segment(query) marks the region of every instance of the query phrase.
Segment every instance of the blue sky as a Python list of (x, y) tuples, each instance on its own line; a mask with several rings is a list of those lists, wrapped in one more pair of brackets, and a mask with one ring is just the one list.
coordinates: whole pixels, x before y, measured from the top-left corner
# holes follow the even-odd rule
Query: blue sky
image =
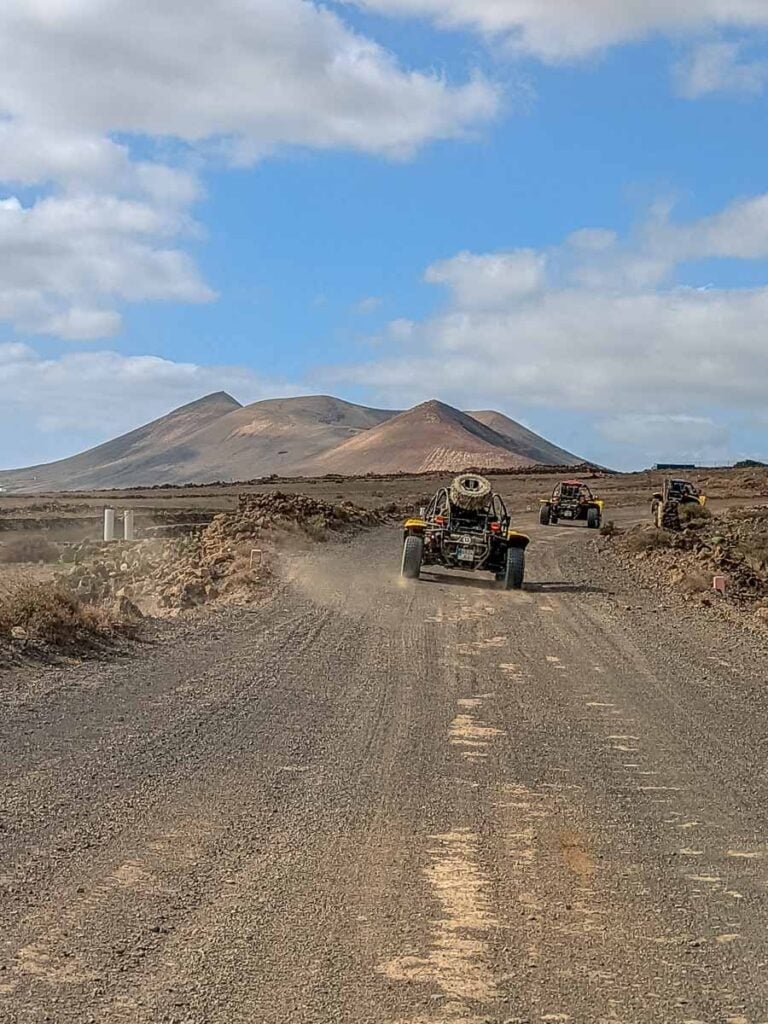
[(160, 14), (150, 0), (69, 0), (54, 17), (44, 6), (9, 0), (0, 16), (0, 339), (0, 465), (11, 467), (71, 454), (207, 392), (226, 388), (242, 401), (308, 391), (397, 408), (434, 396), (467, 408), (498, 407), (564, 446), (623, 469), (678, 457), (711, 463), (748, 456), (768, 458), (768, 142), (764, 131), (768, 77), (768, 16), (746, 0), (676, 0), (655, 16), (638, 0), (609, 16), (599, 0), (584, 0), (577, 25), (565, 0), (536, 15), (523, 0), (365, 0), (320, 6), (305, 0), (224, 0), (213, 28), (203, 0), (168, 0)]

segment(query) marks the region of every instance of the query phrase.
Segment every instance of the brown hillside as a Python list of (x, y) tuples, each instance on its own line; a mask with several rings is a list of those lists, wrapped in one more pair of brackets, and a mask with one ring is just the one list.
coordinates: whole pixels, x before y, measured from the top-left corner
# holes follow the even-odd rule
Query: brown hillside
[(302, 472), (320, 475), (329, 471), (351, 476), (368, 472), (385, 473), (397, 472), (414, 473), (437, 471), (457, 471), (472, 465), (487, 468), (519, 467), (532, 464), (537, 460), (518, 455), (511, 441), (468, 415), (438, 401), (429, 401), (401, 414), (374, 428), (349, 440), (301, 467)]
[(138, 482), (155, 483), (165, 479), (186, 439), (241, 408), (240, 403), (223, 391), (201, 398), (135, 430), (80, 454), (56, 462), (24, 469), (0, 472), (0, 487), (9, 490), (48, 491), (130, 486)]
[(267, 400), (237, 409), (198, 433), (188, 442), (194, 453), (176, 464), (170, 482), (183, 482), (245, 480), (274, 473), (291, 475), (299, 464), (304, 463), (392, 417), (394, 413), (360, 406), (327, 396), (310, 396), (296, 398)]
[(489, 410), (471, 411), (467, 414), (513, 442), (516, 451), (521, 455), (531, 459), (537, 463), (545, 465), (580, 465), (583, 460), (548, 441), (500, 412)]
[(162, 483), (194, 483), (241, 480), (277, 473), (292, 474), (296, 466), (386, 420), (396, 413), (362, 407), (323, 395), (262, 401), (243, 407), (231, 397), (222, 393), (203, 398), (139, 429), (82, 454), (44, 466), (0, 474), (0, 487), (15, 491), (67, 490), (158, 485)]
[(484, 468), (519, 468), (538, 463), (563, 465), (579, 460), (498, 413), (478, 413), (477, 418), (434, 400), (403, 413), (369, 408), (326, 396), (310, 396), (262, 401), (243, 407), (227, 394), (217, 393), (183, 407), (139, 429), (69, 459), (24, 470), (0, 472), (0, 488), (10, 492), (27, 491), (81, 490), (245, 480), (277, 474), (284, 476), (340, 474), (447, 472), (474, 465)]

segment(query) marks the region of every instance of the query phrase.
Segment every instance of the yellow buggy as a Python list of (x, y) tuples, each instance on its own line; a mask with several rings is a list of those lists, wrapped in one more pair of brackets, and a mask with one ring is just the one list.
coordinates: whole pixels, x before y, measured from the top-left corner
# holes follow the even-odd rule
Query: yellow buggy
[(475, 474), (465, 474), (456, 478), (450, 486), (439, 489), (421, 516), (408, 519), (405, 524), (401, 575), (407, 579), (418, 579), (423, 566), (439, 566), (450, 569), (491, 572), (503, 590), (521, 589), (524, 581), (526, 549), (529, 543), (529, 537), (511, 528), (509, 514), (501, 497), (493, 492), (489, 480)]
[(541, 500), (539, 521), (541, 525), (557, 524), (559, 520), (572, 522), (577, 521), (586, 522), (587, 528), (598, 529), (601, 525), (603, 516), (604, 502), (593, 495), (589, 487), (579, 480), (566, 480), (556, 485), (550, 498)]

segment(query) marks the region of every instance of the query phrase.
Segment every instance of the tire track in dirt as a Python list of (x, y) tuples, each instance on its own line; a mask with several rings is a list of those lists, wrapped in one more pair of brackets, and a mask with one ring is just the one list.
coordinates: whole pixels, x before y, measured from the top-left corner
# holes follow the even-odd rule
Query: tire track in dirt
[[(529, 590), (508, 595), (480, 582), (429, 576), (416, 587), (401, 588), (396, 577), (398, 534), (384, 531), (297, 563), (275, 601), (225, 637), (199, 669), (182, 647), (158, 653), (146, 663), (87, 670), (83, 688), (68, 687), (0, 728), (11, 800), (3, 847), (0, 971), (0, 1018), (12, 1024), (36, 1024), (46, 1012), (59, 1024), (180, 1024), (530, 1024), (541, 1021), (683, 1024), (767, 1020), (762, 964), (768, 960), (768, 847), (763, 826), (765, 800), (763, 698), (732, 665), (742, 663), (737, 641), (726, 657), (678, 639), (676, 660), (665, 656), (665, 625), (649, 618), (641, 629), (619, 600), (581, 583), (589, 570), (572, 555), (585, 535), (561, 530), (531, 548)], [(706, 685), (677, 666), (708, 663)]]

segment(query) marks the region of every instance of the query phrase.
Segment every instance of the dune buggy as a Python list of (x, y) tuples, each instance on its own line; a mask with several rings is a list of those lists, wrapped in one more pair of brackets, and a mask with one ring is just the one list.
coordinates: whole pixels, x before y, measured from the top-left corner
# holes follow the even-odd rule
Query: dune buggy
[(704, 507), (707, 499), (694, 484), (683, 480), (667, 478), (664, 482), (662, 491), (654, 494), (651, 505), (651, 515), (656, 526), (661, 529), (674, 530), (681, 529), (680, 509), (684, 506)]
[(542, 525), (556, 524), (561, 519), (571, 521), (585, 521), (588, 527), (594, 529), (599, 528), (602, 522), (604, 502), (594, 496), (587, 485), (578, 480), (569, 480), (556, 484), (551, 497), (541, 501), (539, 520)]
[(486, 571), (492, 573), (504, 590), (521, 589), (525, 573), (525, 554), (530, 538), (511, 528), (509, 515), (501, 497), (493, 492), (488, 480), (472, 473), (456, 478), (450, 486), (439, 489), (421, 516), (406, 520), (401, 575), (407, 579), (418, 579), (423, 566), (440, 566), (448, 569)]

